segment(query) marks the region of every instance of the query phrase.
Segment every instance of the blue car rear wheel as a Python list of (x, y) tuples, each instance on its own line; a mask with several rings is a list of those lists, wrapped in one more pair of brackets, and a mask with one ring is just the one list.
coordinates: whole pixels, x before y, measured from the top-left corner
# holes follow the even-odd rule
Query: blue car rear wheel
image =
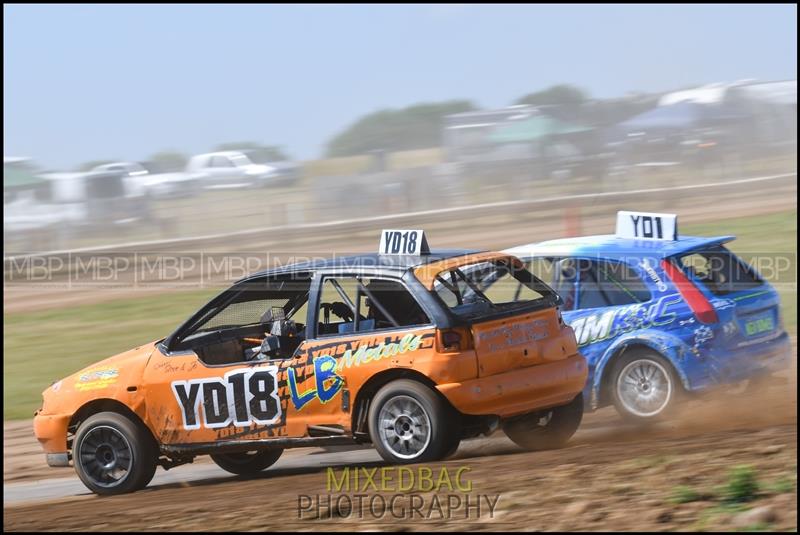
[(652, 350), (637, 350), (625, 354), (615, 364), (608, 385), (611, 390), (613, 402), (618, 412), (624, 419), (637, 423), (646, 423), (656, 421), (667, 415), (673, 409), (679, 395), (681, 386), (671, 364), (662, 356)]

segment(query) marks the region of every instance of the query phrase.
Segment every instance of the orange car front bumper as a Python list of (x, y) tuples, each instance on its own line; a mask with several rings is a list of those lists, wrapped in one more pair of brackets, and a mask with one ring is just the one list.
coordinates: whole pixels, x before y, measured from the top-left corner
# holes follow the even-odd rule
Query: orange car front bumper
[(461, 413), (475, 415), (495, 415), (505, 418), (568, 403), (583, 390), (586, 381), (588, 370), (585, 358), (578, 354), (568, 358), (554, 362), (511, 370), (507, 372), (462, 382), (436, 385), (438, 389)]
[(70, 419), (70, 415), (57, 415), (36, 413), (33, 424), (35, 436), (42, 446), (46, 454), (67, 454), (67, 432)]

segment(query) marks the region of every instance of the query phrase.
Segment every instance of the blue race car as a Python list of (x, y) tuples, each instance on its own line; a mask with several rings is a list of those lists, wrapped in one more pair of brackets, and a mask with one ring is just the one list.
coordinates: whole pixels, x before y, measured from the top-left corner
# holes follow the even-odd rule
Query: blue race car
[(706, 237), (678, 236), (676, 215), (634, 212), (618, 212), (616, 234), (560, 239), (512, 248), (506, 251), (524, 260), (531, 271), (553, 287), (563, 300), (563, 319), (573, 327), (580, 351), (588, 361), (589, 373), (584, 396), (590, 411), (612, 403), (623, 418), (641, 423), (652, 421), (668, 412), (682, 393), (700, 391), (715, 386), (767, 375), (789, 367), (792, 353), (789, 337), (782, 324), (779, 293), (752, 268), (724, 246), (734, 236)]

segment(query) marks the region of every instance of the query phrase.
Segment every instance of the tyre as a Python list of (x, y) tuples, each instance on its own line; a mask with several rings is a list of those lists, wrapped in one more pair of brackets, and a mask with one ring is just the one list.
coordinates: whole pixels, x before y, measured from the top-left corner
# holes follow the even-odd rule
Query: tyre
[(145, 487), (152, 479), (155, 473), (158, 453), (156, 445), (148, 430), (140, 424), (121, 414), (113, 412), (101, 412), (90, 417), (81, 424), (76, 434), (73, 449), (73, 461), (77, 474), (83, 483), (93, 492), (99, 495), (111, 495), (129, 493)]
[(508, 419), (503, 425), (503, 430), (510, 439), (521, 447), (530, 451), (535, 451), (560, 448), (564, 446), (577, 430), (582, 420), (584, 406), (582, 393), (580, 393), (568, 404)]
[(251, 475), (264, 470), (274, 464), (280, 457), (283, 451), (282, 449), (270, 449), (268, 450), (220, 454), (211, 454), (210, 457), (220, 468), (230, 473), (238, 475)]
[(441, 459), (447, 459), (453, 456), (457, 451), (460, 445), (460, 440), (455, 440), (451, 442), (450, 447), (444, 454)]
[(370, 405), (368, 417), (370, 436), (373, 444), (384, 460), (392, 463), (401, 464), (439, 460), (454, 452), (460, 441), (457, 413), (438, 395), (428, 387), (416, 381), (403, 379), (388, 383), (377, 392)]
[(681, 386), (672, 366), (664, 357), (651, 350), (636, 350), (625, 354), (614, 364), (608, 385), (611, 391), (611, 398), (616, 409), (622, 418), (632, 423), (645, 424), (652, 423), (666, 416), (673, 410), (679, 396)]

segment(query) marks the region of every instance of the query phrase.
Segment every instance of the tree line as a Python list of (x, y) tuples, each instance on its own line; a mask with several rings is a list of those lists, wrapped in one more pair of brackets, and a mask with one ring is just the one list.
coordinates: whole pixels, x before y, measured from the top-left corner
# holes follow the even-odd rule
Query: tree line
[[(399, 109), (381, 109), (363, 116), (332, 137), (326, 146), (325, 157), (338, 157), (358, 155), (379, 151), (395, 151), (421, 149), (442, 146), (442, 124), (445, 116), (463, 112), (478, 111), (479, 107), (471, 100), (461, 99), (427, 103), (420, 103)], [(615, 124), (644, 111), (655, 104), (656, 95), (642, 97), (634, 95), (613, 99), (600, 100), (591, 98), (587, 92), (573, 85), (559, 84), (520, 97), (514, 103), (546, 108), (547, 112), (562, 120), (577, 122), (585, 126), (602, 127)], [(250, 142), (232, 142), (219, 145), (214, 150), (244, 150), (256, 164), (291, 159), (281, 147)], [(151, 156), (146, 163), (163, 172), (179, 170), (185, 168), (188, 157), (177, 151), (162, 151)], [(88, 170), (109, 160), (85, 162), (80, 169)]]
[[(441, 146), (443, 131), (442, 124), (445, 116), (462, 112), (476, 111), (481, 109), (469, 100), (452, 100), (441, 102), (416, 104), (402, 109), (384, 109), (365, 115), (337, 134), (327, 143), (326, 152), (327, 157), (349, 156), (385, 150), (392, 151), (418, 149)], [(600, 127), (615, 124), (644, 111), (655, 104), (655, 96), (644, 97), (635, 95), (614, 99), (601, 100), (593, 99), (583, 89), (567, 84), (559, 84), (520, 97), (514, 103), (546, 108), (548, 113), (562, 120), (577, 122), (585, 126)]]

